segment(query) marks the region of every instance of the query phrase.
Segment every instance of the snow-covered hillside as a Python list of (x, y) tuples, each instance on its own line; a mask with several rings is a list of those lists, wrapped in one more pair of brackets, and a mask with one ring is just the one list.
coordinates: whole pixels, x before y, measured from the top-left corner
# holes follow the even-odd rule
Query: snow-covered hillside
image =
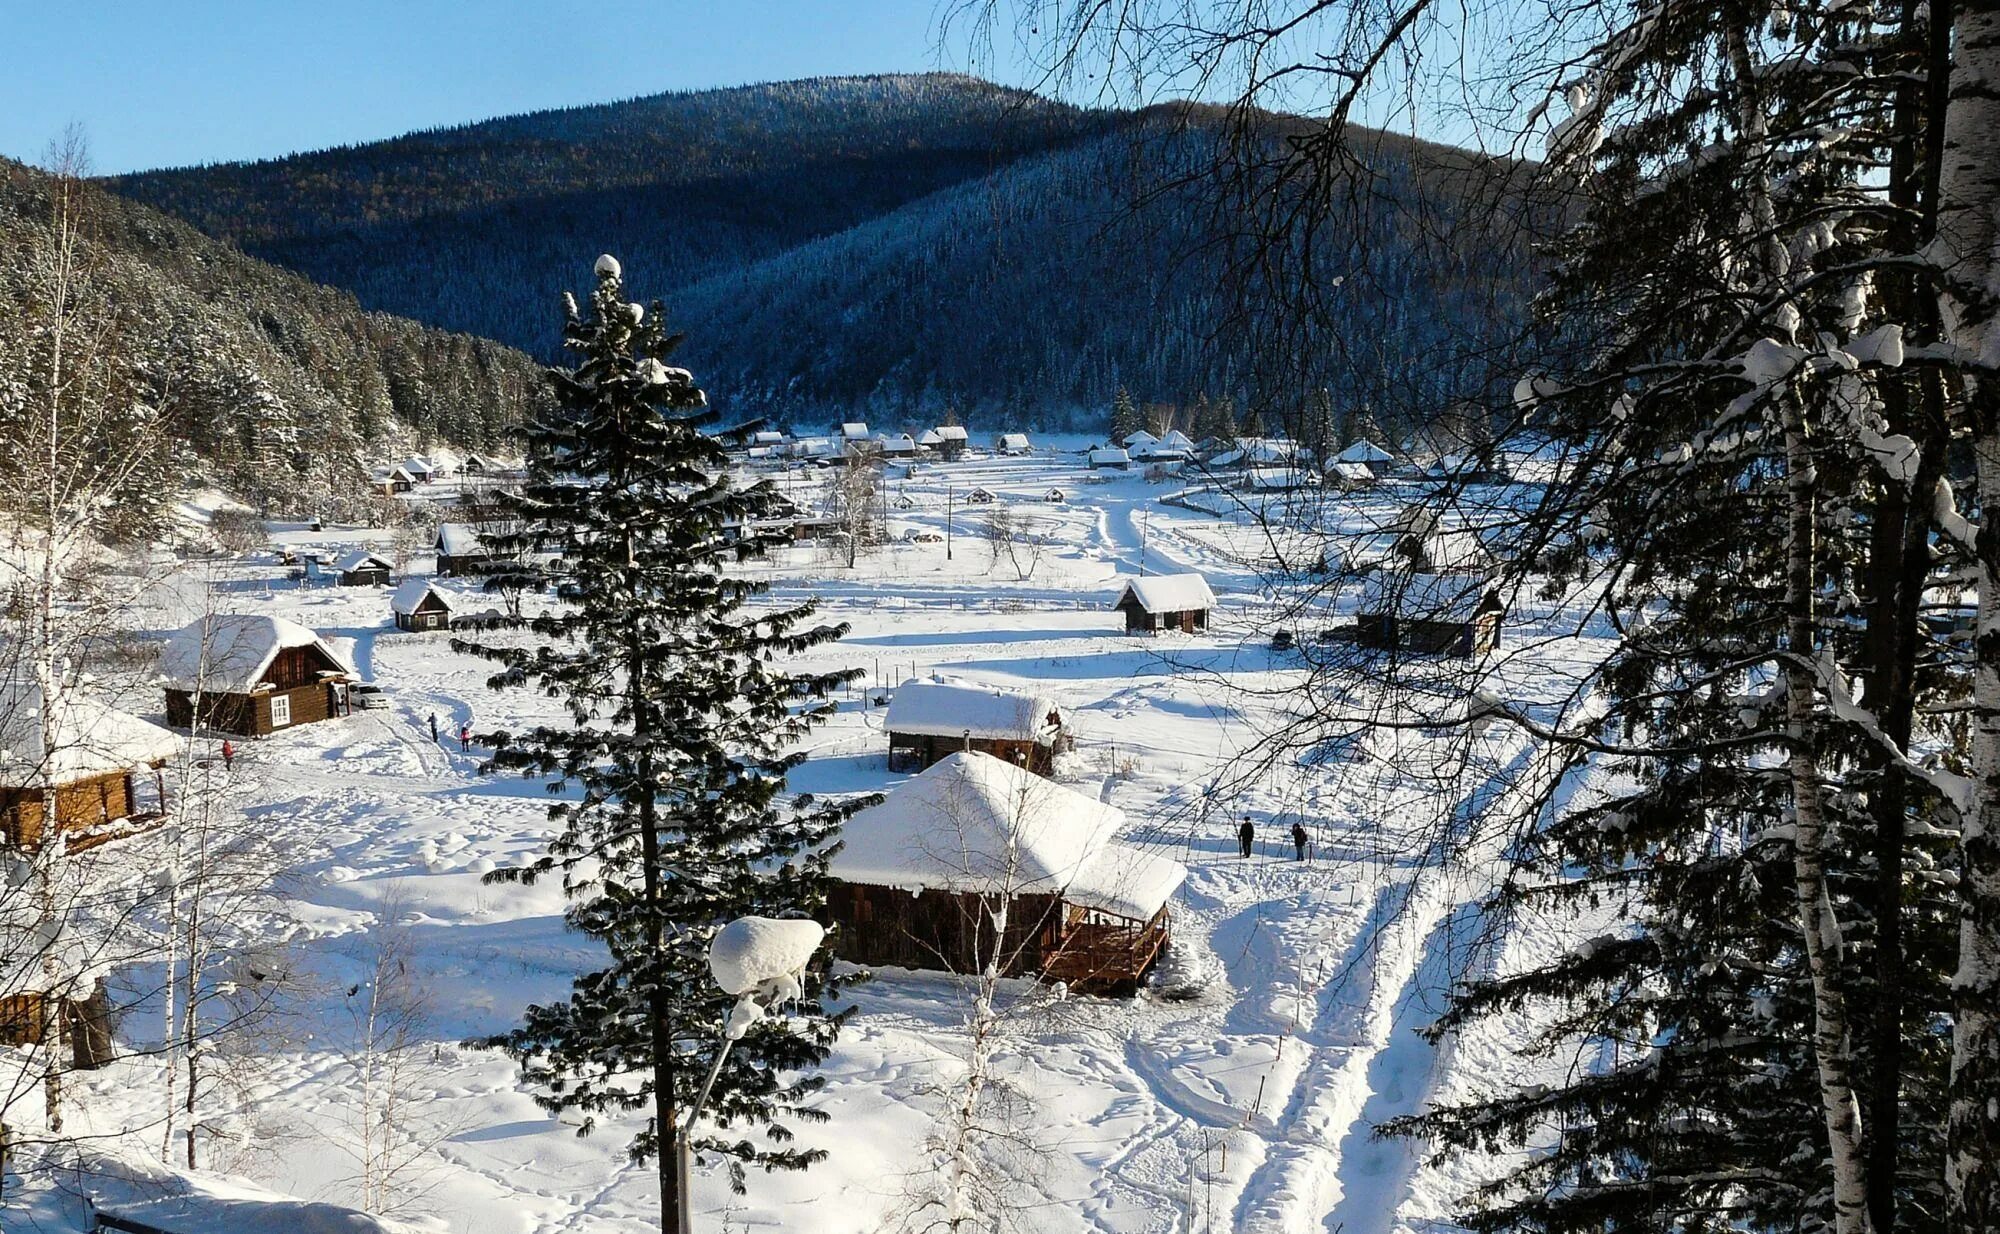
[[(1081, 743), (1061, 774), (1131, 820), (1124, 841), (1186, 862), (1192, 874), (1172, 904), (1174, 941), (1161, 981), (1132, 999), (1035, 999), (1007, 1026), (1002, 1069), (1027, 1100), (1016, 1134), (1030, 1145), (1012, 1189), (1028, 1229), (1064, 1232), (1270, 1231), (1376, 1234), (1435, 1229), (1468, 1174), (1424, 1167), (1410, 1145), (1373, 1138), (1371, 1128), (1444, 1090), (1462, 1092), (1517, 1067), (1501, 1042), (1476, 1036), (1438, 1054), (1416, 1034), (1455, 975), (1552, 941), (1487, 939), (1474, 909), (1508, 837), (1481, 827), (1561, 771), (1518, 727), (1371, 733), (1358, 756), (1243, 778), (1238, 760), (1285, 723), (1300, 654), (1270, 649), (1279, 614), (1265, 575), (1273, 545), (1253, 522), (1161, 502), (1180, 485), (1085, 471), (1076, 453), (1044, 451), (1024, 458), (973, 458), (888, 481), (892, 542), (848, 569), (803, 546), (743, 568), (770, 577), (777, 603), (813, 597), (852, 633), (813, 654), (813, 667), (859, 666), (868, 675), (822, 731), (791, 787), (820, 794), (883, 790), (893, 784), (878, 697), (908, 677), (938, 674), (1047, 693), (1072, 714)], [(186, 579), (148, 620), (162, 630), (204, 606), (283, 616), (352, 641), (356, 666), (385, 690), (391, 706), (238, 744), (225, 792), (294, 855), (283, 889), (299, 931), (292, 949), (295, 1010), (242, 1063), (215, 1166), (300, 1198), (355, 1202), (356, 1056), (351, 1002), (393, 939), (421, 990), (428, 1045), (416, 1062), (426, 1098), (408, 1114), (424, 1145), (401, 1187), (405, 1220), (447, 1232), (639, 1231), (655, 1227), (653, 1169), (624, 1159), (628, 1128), (607, 1124), (586, 1138), (538, 1110), (502, 1054), (460, 1044), (511, 1027), (529, 1001), (557, 999), (589, 957), (563, 925), (557, 886), (484, 885), (482, 875), (534, 855), (549, 831), (542, 784), (489, 777), (456, 737), (549, 717), (526, 692), (489, 692), (486, 663), (451, 652), (444, 635), (395, 632), (383, 588), (300, 587), (280, 564), (223, 564), (206, 586)], [(732, 1195), (721, 1172), (696, 1167), (699, 1228), (871, 1233), (886, 1228), (924, 1187), (927, 1133), (960, 1058), (966, 995), (949, 975), (887, 970), (846, 992), (858, 1011), (825, 1068), (827, 1124), (799, 1128), (829, 1159), (804, 1174), (750, 1177), (748, 1195)], [(1597, 649), (1531, 606), (1507, 629), (1492, 681), (1512, 700), (1553, 699)], [(157, 1064), (140, 1058), (85, 1077), (71, 1131), (103, 1132), (121, 1152), (158, 1152), (153, 1123), (162, 1090)], [(1221, 598), (1216, 620), (1200, 635), (1129, 636), (1112, 605), (1126, 577), (1199, 570)], [(1359, 528), (1385, 524), (1414, 491), (1392, 484), (1367, 494), (1325, 497), (1317, 520)], [(278, 544), (334, 550), (388, 542), (365, 529), (281, 527)], [(1424, 838), (1441, 819), (1455, 823), (1467, 861), (1435, 869)], [(996, 507), (1010, 511), (1016, 551), (997, 553), (984, 532)], [(45, 1193), (37, 1209), (58, 1230), (75, 1208)], [(1238, 857), (1235, 831), (1246, 816), (1257, 832), (1255, 853)], [(1295, 821), (1311, 836), (1310, 858), (1296, 861), (1288, 834)], [(155, 1028), (142, 1008), (120, 1030), (139, 1043)], [(1330, 597), (1323, 616), (1337, 622), (1351, 598)]]

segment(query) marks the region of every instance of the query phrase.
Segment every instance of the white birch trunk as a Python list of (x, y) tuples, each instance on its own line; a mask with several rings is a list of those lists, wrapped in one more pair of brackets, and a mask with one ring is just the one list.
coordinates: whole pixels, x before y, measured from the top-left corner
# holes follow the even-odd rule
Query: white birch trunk
[[(1822, 717), (1816, 698), (1814, 561), (1817, 533), (1817, 481), (1808, 428), (1795, 391), (1777, 393), (1786, 453), (1788, 515), (1786, 554), (1786, 645), (1793, 659), (1787, 666), (1787, 763), (1794, 813), (1794, 876), (1797, 911), (1813, 994), (1813, 1041), (1823, 1118), (1828, 1138), (1836, 1234), (1870, 1234), (1868, 1167), (1860, 1106), (1852, 1083), (1851, 1046), (1853, 1035), (1839, 973), (1841, 933), (1825, 875), (1824, 779), (1814, 751)], [(1746, 32), (1736, 28), (1728, 36), (1729, 52), (1739, 91), (1738, 120), (1747, 157), (1763, 159), (1768, 135)], [(1776, 288), (1785, 289), (1791, 277), (1789, 253), (1776, 231), (1777, 219), (1765, 170), (1760, 166), (1748, 180), (1751, 220), (1761, 237), (1762, 272)]]

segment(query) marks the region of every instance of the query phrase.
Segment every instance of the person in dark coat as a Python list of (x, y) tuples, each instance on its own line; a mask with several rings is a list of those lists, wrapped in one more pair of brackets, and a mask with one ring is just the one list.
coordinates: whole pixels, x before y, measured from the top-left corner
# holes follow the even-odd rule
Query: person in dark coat
[(428, 716), (430, 735), (435, 745), (439, 743), (439, 733), (437, 719), (434, 713)]
[(1296, 854), (1295, 860), (1305, 861), (1309, 837), (1301, 822), (1295, 822), (1291, 828), (1291, 836), (1295, 846)]
[(469, 752), (470, 742), (470, 731), (469, 724), (462, 724), (459, 733), (459, 737), (462, 752)]
[(1246, 858), (1251, 857), (1254, 840), (1254, 827), (1249, 816), (1245, 815), (1238, 829), (1239, 855)]

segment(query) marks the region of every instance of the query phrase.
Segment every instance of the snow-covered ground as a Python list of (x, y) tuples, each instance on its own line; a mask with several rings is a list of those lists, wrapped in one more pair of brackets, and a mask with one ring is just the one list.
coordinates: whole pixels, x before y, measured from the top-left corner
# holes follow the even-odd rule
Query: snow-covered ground
[[(1160, 502), (1180, 485), (1086, 472), (1073, 453), (935, 464), (888, 483), (892, 532), (951, 531), (951, 541), (896, 542), (848, 568), (804, 547), (752, 566), (785, 602), (811, 595), (852, 633), (812, 656), (814, 664), (861, 667), (871, 688), (934, 672), (1046, 691), (1074, 712), (1082, 740), (1073, 780), (1127, 813), (1130, 841), (1185, 861), (1192, 874), (1173, 904), (1176, 976), (1206, 981), (1195, 998), (1071, 999), (1022, 1019), (1002, 1051), (1010, 1079), (1030, 1100), (1016, 1132), (1039, 1147), (1013, 1188), (1029, 1229), (1053, 1231), (1251, 1231), (1374, 1234), (1436, 1229), (1467, 1172), (1426, 1167), (1409, 1144), (1373, 1138), (1376, 1123), (1502, 1075), (1516, 1064), (1491, 1035), (1436, 1052), (1415, 1034), (1466, 965), (1506, 962), (1484, 945), (1475, 907), (1505, 839), (1478, 828), (1555, 771), (1546, 752), (1509, 725), (1476, 736), (1375, 733), (1368, 758), (1249, 777), (1227, 773), (1283, 717), (1300, 659), (1268, 647), (1276, 612), (1264, 577), (1274, 546), (1257, 525)], [(212, 1153), (219, 1165), (277, 1191), (336, 1202), (354, 1199), (353, 1025), (344, 1001), (391, 933), (408, 941), (429, 1017), (420, 1123), (436, 1142), (410, 1177), (408, 1212), (444, 1230), (500, 1234), (654, 1229), (654, 1176), (624, 1158), (628, 1128), (611, 1123), (584, 1138), (537, 1108), (503, 1056), (459, 1043), (512, 1027), (529, 1001), (558, 999), (590, 957), (588, 941), (564, 931), (557, 888), (484, 885), (481, 875), (534, 854), (548, 831), (541, 784), (485, 777), (455, 733), (518, 726), (547, 701), (485, 689), (485, 664), (450, 652), (442, 635), (393, 632), (385, 590), (297, 587), (275, 563), (217, 567), (207, 601), (230, 611), (272, 612), (353, 640), (359, 669), (385, 687), (393, 706), (240, 744), (231, 798), (296, 854), (284, 888), (302, 932), (296, 946), (300, 1009), (243, 1071), (247, 1137)], [(881, 1231), (926, 1183), (923, 1142), (960, 1053), (964, 995), (947, 975), (889, 970), (848, 992), (858, 1012), (824, 1069), (826, 1123), (797, 1130), (830, 1158), (805, 1174), (751, 1176), (748, 1195), (732, 1196), (720, 1170), (698, 1169), (695, 1211), (700, 1229)], [(879, 709), (858, 689), (819, 734), (793, 787), (821, 794), (891, 786)], [(1203, 636), (1128, 637), (1111, 606), (1123, 578), (1140, 572), (1202, 571), (1222, 599), (1217, 621)], [(138, 1060), (80, 1079), (83, 1129), (146, 1127), (157, 1117), (157, 1065)], [(1559, 683), (1592, 653), (1537, 609), (1506, 633), (1508, 697), (1532, 696), (1540, 673)], [(1358, 528), (1386, 522), (1409, 491), (1331, 498), (1315, 518)], [(1432, 869), (1420, 837), (1442, 818), (1471, 838), (1469, 861)], [(386, 544), (380, 532), (280, 530), (280, 544), (328, 549)], [(1030, 541), (996, 558), (983, 530), (998, 505)], [(1313, 859), (1295, 862), (1285, 834), (1296, 819), (1313, 835)], [(1239, 859), (1233, 831), (1245, 815), (1258, 827), (1257, 854)], [(199, 605), (201, 585), (183, 581), (175, 602)], [(982, 486), (995, 505), (964, 504)]]

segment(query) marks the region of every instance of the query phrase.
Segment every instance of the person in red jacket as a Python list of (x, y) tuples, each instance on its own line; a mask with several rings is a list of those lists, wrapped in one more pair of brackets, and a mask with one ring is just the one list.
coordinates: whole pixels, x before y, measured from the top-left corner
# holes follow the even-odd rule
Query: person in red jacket
[(224, 739), (221, 745), (221, 752), (225, 766), (225, 770), (231, 770), (233, 766), (233, 759), (234, 749), (233, 744), (229, 739)]

